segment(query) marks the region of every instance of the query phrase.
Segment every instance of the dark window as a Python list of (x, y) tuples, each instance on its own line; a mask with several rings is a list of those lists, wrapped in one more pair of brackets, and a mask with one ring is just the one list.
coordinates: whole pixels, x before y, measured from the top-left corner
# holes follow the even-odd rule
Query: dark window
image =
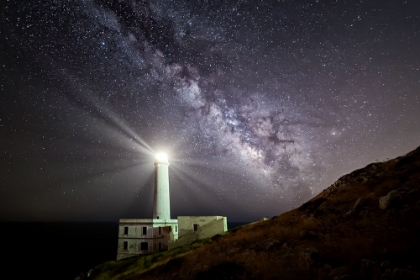
[(159, 216), (157, 216), (157, 219), (159, 219)]
[(177, 226), (175, 226), (175, 232), (177, 232)]
[(123, 248), (125, 250), (129, 249), (128, 248), (128, 241), (124, 241)]
[(147, 235), (147, 227), (143, 227), (143, 235)]
[(148, 242), (141, 242), (141, 250), (144, 251), (148, 251)]
[(124, 234), (127, 235), (128, 235), (128, 227), (124, 227)]
[(194, 224), (193, 227), (194, 227), (194, 231), (197, 231), (199, 227), (199, 225), (198, 224)]
[(161, 227), (159, 227), (159, 234), (161, 234)]

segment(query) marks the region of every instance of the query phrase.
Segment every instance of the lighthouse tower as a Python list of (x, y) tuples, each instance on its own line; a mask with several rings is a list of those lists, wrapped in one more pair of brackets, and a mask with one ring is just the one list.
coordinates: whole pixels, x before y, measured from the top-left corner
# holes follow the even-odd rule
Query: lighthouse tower
[(170, 206), (169, 183), (169, 175), (168, 170), (169, 164), (167, 156), (163, 153), (156, 154), (156, 159), (154, 164), (155, 166), (155, 175), (154, 198), (154, 202), (153, 219), (169, 220), (171, 219), (170, 214)]

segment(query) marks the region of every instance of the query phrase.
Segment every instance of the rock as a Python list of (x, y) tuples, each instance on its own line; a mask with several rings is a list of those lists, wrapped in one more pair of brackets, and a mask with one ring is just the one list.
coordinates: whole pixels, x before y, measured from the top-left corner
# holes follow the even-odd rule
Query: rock
[(370, 213), (366, 210), (362, 210), (364, 211), (360, 211), (359, 215), (362, 216), (366, 216)]
[(379, 208), (383, 210), (390, 209), (388, 208), (395, 207), (401, 200), (401, 196), (398, 191), (394, 190), (392, 190), (385, 196), (379, 198)]
[(280, 241), (279, 241), (275, 239), (270, 238), (265, 241), (265, 246), (266, 250), (272, 249), (280, 246)]
[(291, 259), (296, 257), (296, 254), (292, 253), (291, 253), (284, 255), (283, 259), (284, 258), (287, 259)]
[(418, 190), (416, 189), (412, 189), (407, 193), (410, 195), (418, 195)]
[(382, 269), (386, 269), (390, 267), (391, 266), (391, 262), (387, 260), (386, 260), (382, 262), (380, 266), (381, 266)]
[(308, 247), (301, 255), (302, 259), (303, 259), (307, 267), (308, 268), (309, 268), (314, 265), (319, 258), (319, 255), (318, 250), (312, 247)]
[(307, 267), (308, 268), (310, 268), (313, 264), (314, 266), (315, 261), (311, 256), (309, 253), (302, 253), (302, 255), (301, 255)]
[(318, 252), (319, 251), (315, 248), (313, 247), (309, 247), (304, 251), (311, 254), (317, 254)]
[(353, 207), (352, 212), (356, 213), (356, 214), (367, 204), (368, 200), (366, 197), (362, 197), (358, 199), (355, 203)]
[(407, 269), (395, 268), (392, 272), (392, 279), (403, 279), (412, 280), (416, 280), (420, 279), (420, 274), (414, 272)]
[(174, 273), (171, 275), (171, 279), (174, 280), (181, 279), (182, 278), (180, 274), (178, 273)]
[(373, 263), (374, 262), (368, 259), (362, 259), (361, 262), (361, 269), (363, 268), (370, 267)]
[(384, 255), (388, 253), (390, 251), (385, 247), (380, 247), (379, 249), (378, 247), (378, 252), (380, 255)]
[(228, 255), (233, 255), (237, 254), (240, 250), (239, 248), (234, 248), (229, 250), (225, 253)]
[(361, 175), (357, 178), (357, 182), (362, 183), (364, 183), (368, 181), (368, 177), (366, 177), (362, 175)]
[(391, 275), (394, 279), (396, 277), (401, 278), (405, 273), (405, 271), (403, 269), (399, 268), (394, 268), (396, 269), (392, 270)]
[(385, 275), (390, 276), (392, 275), (392, 270), (393, 269), (389, 268), (385, 270)]
[(348, 270), (348, 268), (343, 266), (341, 267), (339, 267), (332, 270), (329, 275), (331, 279), (332, 278), (335, 279), (337, 277), (341, 277), (341, 276), (346, 274)]
[(249, 256), (251, 253), (252, 252), (248, 249), (247, 249), (241, 254), (244, 256)]
[(288, 243), (284, 243), (281, 247), (280, 250), (282, 253), (286, 253), (289, 252), (289, 247)]

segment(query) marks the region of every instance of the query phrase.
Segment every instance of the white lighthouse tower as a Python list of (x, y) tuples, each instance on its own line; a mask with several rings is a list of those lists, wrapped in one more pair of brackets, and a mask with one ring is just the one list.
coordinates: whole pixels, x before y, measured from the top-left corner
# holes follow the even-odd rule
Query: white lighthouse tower
[(167, 156), (163, 153), (156, 154), (155, 167), (155, 175), (154, 198), (154, 202), (153, 219), (167, 220), (171, 220), (170, 213), (170, 206), (169, 183), (169, 175), (168, 170), (169, 164)]

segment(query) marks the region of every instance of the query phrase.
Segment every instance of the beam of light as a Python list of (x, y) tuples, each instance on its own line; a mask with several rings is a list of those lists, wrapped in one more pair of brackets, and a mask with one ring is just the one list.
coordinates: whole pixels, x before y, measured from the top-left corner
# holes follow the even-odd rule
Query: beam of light
[(209, 183), (209, 180), (206, 180), (204, 176), (200, 176), (198, 175), (202, 173), (197, 173), (192, 170), (192, 168), (182, 168), (182, 169), (174, 165), (173, 164), (172, 169), (175, 173), (176, 172), (185, 178), (187, 177), (199, 183), (195, 185), (199, 185), (208, 187), (208, 189), (214, 189), (215, 192), (215, 190), (213, 185)]
[(120, 119), (116, 115), (113, 111), (107, 108), (103, 102), (99, 100), (96, 96), (92, 94), (91, 96), (87, 95), (89, 100), (98, 110), (103, 120), (108, 120), (121, 131), (115, 130), (122, 134), (124, 133), (127, 139), (133, 139), (137, 144), (137, 146), (140, 152), (147, 154), (150, 156), (154, 153), (153, 149), (135, 132)]
[(185, 173), (193, 174), (190, 170), (194, 168), (195, 167), (202, 167), (211, 170), (215, 170), (220, 169), (221, 165), (217, 163), (213, 163), (209, 161), (191, 160), (182, 160), (172, 159), (171, 162), (174, 169), (180, 170), (184, 172)]
[[(107, 107), (105, 103), (98, 98), (94, 93), (89, 90), (85, 88), (82, 93), (84, 93), (79, 95), (79, 99), (73, 100), (73, 105), (79, 105), (83, 100), (87, 100), (90, 104), (94, 106), (96, 112), (89, 111), (90, 115), (89, 116), (93, 119), (93, 114), (97, 115), (101, 121), (103, 127), (108, 126), (109, 132), (116, 132), (120, 134), (129, 140), (133, 139), (137, 144), (138, 151), (149, 156), (153, 156), (154, 152), (152, 148), (148, 145), (146, 141), (142, 138), (119, 118), (112, 110)], [(78, 78), (67, 71), (60, 74), (63, 76), (63, 80), (68, 81), (72, 80), (73, 83), (68, 82), (69, 87), (73, 88), (73, 93), (80, 92), (80, 89), (76, 89), (74, 85), (78, 82), (81, 82)], [(81, 110), (83, 109), (78, 106), (77, 109)], [(68, 101), (74, 99), (69, 97)], [(80, 114), (83, 116), (86, 114)]]
[(201, 177), (197, 176), (196, 177), (194, 173), (187, 173), (182, 171), (178, 169), (174, 169), (176, 170), (173, 170), (176, 175), (180, 180), (185, 182), (187, 186), (188, 185), (193, 186), (192, 188), (189, 188), (190, 191), (200, 196), (212, 196), (215, 200), (217, 197), (216, 192), (217, 191), (213, 189), (211, 184), (207, 181), (203, 180), (202, 179)]
[(110, 110), (109, 109), (104, 107), (105, 106), (99, 107), (97, 103), (95, 105), (106, 112), (115, 125), (122, 129), (125, 133), (129, 135), (136, 141), (143, 152), (150, 152), (147, 154), (151, 155), (154, 153), (153, 149), (136, 133), (122, 121)]
[(118, 146), (130, 152), (132, 152), (149, 157), (153, 155), (153, 150), (149, 146), (145, 146), (140, 143), (135, 139), (123, 134), (123, 133), (114, 127), (107, 123), (106, 123), (104, 119), (101, 119), (98, 121), (91, 116), (88, 117), (95, 123), (96, 128), (101, 135), (106, 138), (111, 140), (114, 144), (118, 144)]

